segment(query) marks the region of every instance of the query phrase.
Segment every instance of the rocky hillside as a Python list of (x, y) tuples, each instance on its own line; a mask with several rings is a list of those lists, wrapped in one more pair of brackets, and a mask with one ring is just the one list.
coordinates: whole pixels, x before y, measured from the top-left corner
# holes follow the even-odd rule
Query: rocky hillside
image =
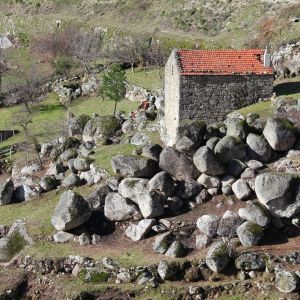
[[(266, 0), (244, 1), (235, 0), (187, 1), (170, 0), (166, 1), (159, 0), (155, 1), (143, 0), (111, 1), (94, 1), (90, 0), (78, 1), (40, 0), (29, 1), (25, 0), (20, 1), (6, 0), (0, 3), (2, 14), (6, 16), (0, 21), (1, 27), (5, 30), (18, 30), (18, 27), (29, 30), (46, 29), (57, 20), (70, 20), (76, 16), (76, 19), (92, 26), (101, 26), (110, 29), (118, 29), (123, 32), (135, 34), (154, 34), (170, 38), (179, 38), (189, 40), (201, 40), (204, 47), (242, 47), (256, 45), (263, 46), (267, 44), (276, 44), (298, 38), (300, 34), (298, 19), (300, 12), (300, 7), (298, 1), (291, 0), (285, 1)], [(42, 26), (33, 28), (27, 24), (28, 20), (22, 19), (24, 14)]]

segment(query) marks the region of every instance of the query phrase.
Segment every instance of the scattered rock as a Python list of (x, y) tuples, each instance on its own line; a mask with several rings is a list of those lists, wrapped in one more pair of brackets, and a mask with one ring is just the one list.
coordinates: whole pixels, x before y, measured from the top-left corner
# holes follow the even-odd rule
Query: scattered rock
[(162, 170), (168, 173), (173, 176), (179, 180), (182, 180), (191, 178), (195, 178), (200, 173), (196, 169), (194, 165), (192, 160), (190, 159), (184, 154), (170, 147), (165, 147), (167, 148), (164, 148), (160, 155), (159, 166)]
[(162, 260), (158, 265), (157, 271), (162, 280), (176, 280), (176, 279), (178, 275), (178, 265), (173, 262), (168, 262), (164, 260)]
[(62, 231), (60, 231), (56, 233), (53, 236), (54, 242), (59, 243), (66, 243), (72, 241), (74, 239), (74, 235), (73, 234)]
[(226, 244), (222, 241), (218, 241), (214, 243), (213, 243), (211, 247), (209, 249), (206, 256), (206, 263), (209, 268), (214, 272), (220, 272), (225, 269), (229, 262), (230, 261), (229, 256), (229, 250)]
[(255, 190), (258, 198), (261, 203), (268, 208), (272, 215), (282, 217), (290, 218), (294, 216), (300, 212), (300, 196), (299, 192), (300, 186), (300, 182), (299, 177), (295, 176), (291, 174), (275, 173), (264, 173), (256, 177), (255, 184)]
[(250, 221), (259, 225), (263, 227), (265, 227), (270, 223), (271, 219), (268, 210), (258, 202), (249, 202), (247, 206), (244, 208), (239, 209), (238, 213), (241, 218), (245, 220)]
[(121, 194), (115, 193), (108, 193), (105, 199), (104, 213), (106, 218), (112, 221), (123, 221), (128, 220), (134, 217), (139, 215), (139, 212), (137, 206), (133, 203), (129, 203), (131, 202), (120, 195)]
[(300, 282), (299, 277), (293, 272), (282, 270), (280, 270), (276, 272), (275, 286), (280, 292), (287, 293), (295, 292), (295, 291), (299, 290), (299, 286)]
[(246, 180), (242, 179), (238, 179), (237, 181), (232, 184), (232, 190), (236, 196), (239, 200), (244, 200), (250, 197), (252, 193), (252, 192)]
[(264, 257), (260, 254), (259, 253), (247, 252), (249, 253), (244, 253), (238, 256), (235, 260), (235, 264), (236, 268), (244, 271), (261, 270), (265, 268), (265, 261)]
[(220, 175), (224, 174), (224, 168), (220, 161), (218, 159), (214, 152), (208, 147), (207, 146), (203, 146), (194, 154), (193, 159), (195, 165), (200, 172), (205, 174), (208, 175)]
[(228, 237), (231, 238), (236, 235), (236, 231), (239, 226), (243, 223), (243, 221), (240, 217), (237, 212), (234, 212), (227, 210), (224, 214), (219, 223), (218, 229), (217, 230), (217, 234), (220, 236)]
[(173, 258), (177, 258), (184, 257), (186, 253), (186, 250), (183, 244), (179, 241), (174, 241), (169, 248), (165, 254), (165, 255)]
[(243, 246), (250, 246), (257, 245), (261, 239), (264, 233), (263, 227), (262, 227), (255, 223), (248, 221), (247, 221), (241, 225), (237, 228), (237, 234), (239, 238), (239, 239)]
[(141, 220), (138, 224), (130, 224), (127, 228), (125, 232), (126, 236), (130, 238), (134, 241), (138, 241), (142, 239), (151, 231), (152, 227), (155, 223), (156, 222), (155, 219), (143, 219), (145, 220)]
[(248, 136), (246, 141), (247, 145), (247, 153), (250, 158), (261, 162), (266, 163), (271, 159), (272, 151), (272, 149), (265, 138), (262, 136), (250, 133)]
[(167, 173), (163, 171), (154, 176), (149, 182), (149, 186), (150, 190), (157, 190), (163, 193), (166, 197), (172, 197), (175, 191), (175, 184), (173, 178)]
[(203, 186), (207, 189), (213, 188), (217, 188), (221, 187), (221, 182), (219, 178), (215, 176), (209, 176), (205, 174), (202, 174), (198, 179), (197, 181)]
[(112, 190), (107, 186), (102, 186), (100, 187), (99, 187), (86, 198), (86, 200), (89, 204), (92, 210), (93, 211), (97, 211), (104, 207), (105, 201), (105, 199), (108, 193), (110, 193)]
[(5, 205), (10, 204), (12, 200), (12, 196), (14, 191), (14, 185), (12, 180), (10, 179), (8, 179), (8, 180), (0, 182), (0, 205)]
[(138, 177), (142, 177), (149, 178), (153, 177), (156, 173), (158, 169), (157, 162), (151, 159), (145, 157), (125, 155), (119, 154), (112, 159), (112, 167), (114, 172), (123, 176)]
[(202, 235), (197, 235), (196, 238), (196, 243), (195, 245), (197, 249), (202, 249), (208, 246), (211, 242), (211, 238), (205, 234), (200, 234)]
[(155, 238), (155, 241), (153, 245), (153, 249), (155, 253), (161, 254), (165, 254), (175, 239), (175, 237), (171, 232), (167, 232), (165, 233), (160, 235)]
[(212, 236), (216, 235), (220, 219), (218, 216), (212, 215), (203, 215), (202, 217), (198, 218), (197, 223), (196, 223), (199, 230), (205, 234), (209, 237), (214, 237)]
[(73, 191), (69, 190), (64, 192), (60, 197), (60, 199), (56, 206), (53, 214), (51, 218), (51, 222), (54, 227), (59, 230), (67, 231), (78, 227), (84, 223), (88, 220), (91, 214), (91, 210), (88, 204), (83, 197)]

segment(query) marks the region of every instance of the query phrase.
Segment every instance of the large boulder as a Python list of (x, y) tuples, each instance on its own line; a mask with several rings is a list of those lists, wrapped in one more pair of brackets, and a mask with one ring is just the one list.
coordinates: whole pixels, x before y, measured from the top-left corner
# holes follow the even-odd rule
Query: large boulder
[(69, 190), (64, 192), (61, 196), (56, 206), (53, 214), (51, 218), (51, 222), (54, 227), (59, 230), (67, 231), (78, 227), (84, 223), (89, 219), (91, 214), (91, 210), (89, 205), (82, 196), (78, 194), (73, 191)]
[(8, 180), (0, 182), (0, 205), (5, 205), (10, 204), (12, 200), (12, 196), (14, 191), (14, 185), (12, 180), (10, 179), (8, 179)]
[(128, 220), (139, 215), (139, 212), (137, 206), (129, 200), (121, 196), (120, 194), (116, 193), (108, 193), (105, 199), (104, 214), (107, 219), (113, 221), (123, 221)]
[(199, 230), (205, 234), (209, 237), (214, 237), (212, 236), (216, 235), (220, 220), (221, 219), (217, 216), (213, 215), (204, 215), (197, 219), (197, 221), (196, 224)]
[(246, 253), (243, 253), (238, 256), (235, 260), (235, 264), (236, 268), (241, 270), (246, 271), (261, 270), (265, 268), (265, 258), (259, 253), (250, 252)]
[(197, 181), (203, 186), (208, 189), (215, 188), (220, 188), (221, 186), (221, 182), (219, 178), (215, 176), (209, 176), (205, 174), (202, 174), (198, 179)]
[(197, 168), (201, 173), (205, 173), (207, 175), (220, 175), (224, 174), (224, 167), (218, 159), (214, 152), (207, 146), (204, 146), (199, 149), (198, 149), (194, 155), (193, 159), (194, 163)]
[(277, 151), (286, 151), (292, 148), (296, 140), (294, 127), (293, 126), (289, 121), (285, 119), (275, 118), (269, 118), (264, 129), (263, 133), (266, 139), (272, 148)]
[(160, 155), (159, 163), (159, 167), (164, 171), (168, 173), (176, 178), (180, 180), (182, 180), (195, 177), (199, 174), (199, 172), (194, 165), (192, 160), (189, 158), (184, 154), (176, 150), (171, 147), (167, 147), (165, 148), (164, 148)]
[(228, 162), (232, 159), (244, 160), (246, 156), (246, 148), (244, 144), (240, 138), (236, 137), (229, 136), (225, 136), (219, 141), (215, 147), (215, 152), (218, 158), (222, 163), (226, 163)]
[(255, 184), (255, 189), (258, 199), (263, 205), (267, 207), (271, 214), (275, 216), (282, 217), (290, 218), (296, 215), (300, 212), (300, 178), (291, 174), (277, 173), (264, 173), (256, 177)]
[(289, 293), (294, 292), (299, 290), (300, 286), (300, 280), (298, 276), (294, 272), (282, 270), (278, 270), (276, 273), (275, 284), (276, 288), (281, 292), (285, 293)]
[(140, 200), (140, 195), (145, 193), (149, 191), (149, 180), (145, 179), (137, 178), (126, 178), (120, 182), (118, 189), (119, 194), (123, 196), (124, 198), (128, 198), (138, 204), (139, 198)]
[(157, 190), (161, 192), (166, 196), (169, 197), (173, 196), (173, 195), (175, 191), (175, 184), (173, 178), (167, 173), (163, 171), (154, 176), (149, 182), (149, 186), (150, 190)]
[(151, 231), (152, 227), (155, 223), (156, 222), (155, 219), (145, 219), (138, 222), (140, 223), (137, 224), (130, 224), (125, 231), (125, 235), (134, 241), (138, 241), (142, 239)]
[(22, 184), (16, 188), (13, 194), (13, 197), (14, 201), (19, 202), (27, 201), (39, 197), (39, 193), (33, 188), (30, 186), (26, 184)]
[(250, 246), (257, 245), (261, 239), (264, 233), (263, 227), (262, 227), (255, 223), (248, 221), (247, 221), (241, 225), (237, 228), (237, 234), (239, 238), (239, 239), (243, 246)]
[(176, 280), (179, 274), (179, 269), (176, 263), (172, 262), (169, 262), (165, 260), (163, 260), (158, 264), (157, 271), (162, 280)]
[(217, 231), (217, 234), (220, 236), (231, 238), (236, 235), (236, 230), (243, 222), (242, 218), (239, 216), (237, 212), (234, 212), (227, 210), (222, 217), (219, 223)]
[(90, 116), (84, 114), (82, 115), (78, 115), (80, 116), (71, 119), (68, 124), (68, 132), (69, 136), (73, 136), (80, 135), (82, 134), (86, 124), (91, 119)]
[(83, 141), (86, 142), (90, 141), (93, 142), (97, 142), (101, 141), (101, 142), (112, 135), (119, 129), (121, 128), (121, 126), (119, 120), (114, 116), (99, 116), (91, 119), (87, 122), (84, 128), (83, 133)]
[(164, 215), (164, 205), (166, 201), (166, 199), (164, 195), (157, 191), (150, 191), (143, 194), (141, 194), (137, 202), (139, 206), (141, 212), (144, 218), (155, 218), (160, 217)]
[(220, 272), (225, 269), (225, 268), (228, 264), (230, 260), (229, 254), (229, 250), (226, 244), (222, 241), (218, 241), (213, 244), (212, 245), (209, 249), (206, 256), (206, 263), (209, 268), (214, 272)]
[(142, 148), (142, 156), (150, 158), (154, 160), (158, 161), (159, 159), (160, 154), (163, 148), (158, 144), (155, 144), (151, 143), (146, 145)]
[(48, 192), (57, 188), (60, 183), (54, 176), (46, 176), (42, 178), (40, 182), (40, 185), (44, 191)]
[(206, 124), (204, 121), (192, 120), (194, 121), (188, 120), (183, 120), (185, 121), (181, 121), (177, 131), (178, 133), (178, 139), (180, 139), (183, 137), (188, 137), (192, 142), (193, 140), (194, 145), (197, 149), (199, 147), (203, 144), (204, 140), (204, 136), (206, 131)]
[(73, 163), (74, 168), (78, 171), (85, 172), (89, 170), (90, 170), (91, 159), (87, 158), (79, 158), (79, 157), (74, 160), (74, 165)]
[(261, 162), (266, 163), (270, 160), (272, 153), (272, 149), (266, 139), (262, 136), (257, 135), (252, 133), (250, 133), (247, 137), (246, 143), (247, 145), (247, 153), (250, 158)]
[(265, 227), (269, 224), (271, 220), (270, 215), (268, 211), (263, 205), (258, 202), (249, 202), (247, 206), (244, 208), (240, 208), (238, 212), (239, 216), (243, 219), (257, 224), (263, 227)]
[(61, 183), (61, 186), (65, 188), (70, 188), (78, 186), (81, 184), (81, 181), (78, 175), (72, 173), (70, 174), (65, 178), (64, 179)]
[(248, 132), (248, 127), (247, 123), (244, 119), (236, 118), (230, 118), (226, 121), (227, 129), (226, 135), (229, 136), (237, 137), (243, 140), (245, 140), (247, 136)]
[(190, 178), (186, 180), (178, 182), (176, 188), (176, 195), (181, 198), (185, 199), (189, 199), (197, 195), (201, 192), (202, 188), (201, 184), (199, 183), (195, 180)]
[(129, 155), (125, 155), (119, 154), (112, 159), (112, 167), (114, 172), (123, 176), (152, 178), (150, 177), (152, 177), (156, 174), (158, 169), (157, 162), (151, 159), (145, 157), (139, 156)]
[(166, 233), (161, 234), (156, 237), (153, 245), (153, 249), (155, 253), (164, 254), (169, 248), (175, 239), (175, 238), (174, 234), (170, 232), (166, 232)]
[(105, 186), (101, 186), (99, 187), (86, 198), (86, 200), (89, 204), (92, 210), (93, 211), (97, 211), (104, 207), (105, 201), (105, 199), (108, 193), (110, 193), (112, 190), (107, 185)]
[(232, 190), (236, 196), (239, 200), (244, 200), (250, 197), (252, 191), (249, 186), (246, 180), (242, 179), (238, 179), (237, 181), (232, 184)]

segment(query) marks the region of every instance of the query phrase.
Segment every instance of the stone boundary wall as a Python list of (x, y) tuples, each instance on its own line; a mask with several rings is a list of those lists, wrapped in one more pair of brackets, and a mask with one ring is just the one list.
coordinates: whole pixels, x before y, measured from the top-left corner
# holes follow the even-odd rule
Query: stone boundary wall
[(223, 120), (226, 115), (232, 111), (255, 103), (261, 98), (266, 98), (271, 96), (273, 92), (273, 75), (249, 75), (245, 76), (237, 75), (218, 76), (213, 75), (209, 76), (182, 76), (180, 84), (179, 120), (179, 121), (188, 119), (192, 120), (196, 119), (206, 121), (210, 123)]

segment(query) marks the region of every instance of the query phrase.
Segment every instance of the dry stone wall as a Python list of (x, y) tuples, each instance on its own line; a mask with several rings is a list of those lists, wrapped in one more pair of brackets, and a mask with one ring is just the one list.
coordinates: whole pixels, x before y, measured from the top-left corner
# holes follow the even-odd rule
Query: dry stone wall
[(180, 88), (179, 115), (179, 121), (190, 119), (195, 119), (204, 120), (209, 123), (223, 120), (226, 115), (227, 114), (232, 111), (257, 102), (261, 98), (265, 98), (271, 96), (273, 91), (273, 75), (259, 75), (239, 76), (235, 75), (231, 76), (217, 76), (182, 76)]

